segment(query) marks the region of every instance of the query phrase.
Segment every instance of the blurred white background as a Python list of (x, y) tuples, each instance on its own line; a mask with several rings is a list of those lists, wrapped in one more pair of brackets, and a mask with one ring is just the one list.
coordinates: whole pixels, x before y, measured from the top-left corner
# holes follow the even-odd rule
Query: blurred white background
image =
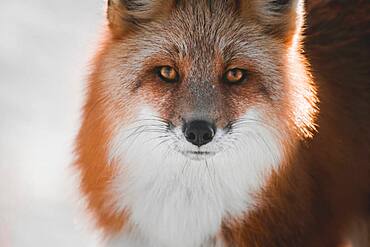
[(87, 66), (97, 44), (98, 37), (104, 21), (104, 0), (8, 0), (0, 0), (0, 7), (0, 213), (0, 247), (57, 246), (93, 246), (94, 242), (90, 235), (82, 231), (77, 223), (73, 193), (70, 184), (72, 175), (68, 171), (72, 158), (71, 154), (73, 139), (79, 124), (79, 110), (82, 102), (84, 81), (88, 73)]

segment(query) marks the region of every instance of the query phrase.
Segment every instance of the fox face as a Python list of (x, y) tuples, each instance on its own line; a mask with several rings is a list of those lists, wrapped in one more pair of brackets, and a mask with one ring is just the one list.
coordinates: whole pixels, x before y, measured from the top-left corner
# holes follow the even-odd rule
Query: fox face
[[(197, 246), (212, 236), (216, 236), (222, 221), (228, 215), (235, 217), (244, 213), (257, 202), (253, 198), (272, 172), (277, 170), (293, 149), (296, 141), (311, 135), (314, 129), (316, 96), (306, 62), (300, 52), (300, 39), (303, 11), (302, 1), (262, 1), (258, 0), (242, 1), (126, 1), (110, 0), (108, 8), (109, 30), (101, 51), (97, 57), (91, 79), (83, 126), (79, 138), (80, 164), (93, 162), (106, 181), (102, 182), (87, 167), (82, 187), (91, 198), (90, 208), (98, 211), (125, 212), (127, 223), (155, 242), (178, 246), (180, 242), (187, 246)], [(108, 219), (100, 219), (102, 225), (110, 224)], [(95, 152), (88, 150), (85, 146), (94, 147)], [(84, 158), (88, 153), (96, 158)], [(110, 200), (105, 198), (106, 194), (112, 195)], [(148, 207), (148, 200), (154, 205)]]
[[(155, 121), (159, 133), (166, 136), (163, 141), (167, 140), (176, 151), (190, 159), (206, 159), (234, 146), (245, 146), (239, 141), (247, 136), (233, 136), (241, 133), (241, 126), (260, 126), (274, 134), (290, 132), (289, 128), (294, 128), (292, 93), (292, 84), (299, 84), (302, 80), (298, 82), (286, 64), (290, 64), (289, 46), (293, 41), (282, 35), (289, 35), (289, 29), (283, 34), (275, 34), (253, 21), (253, 5), (261, 8), (259, 1), (246, 1), (238, 4), (234, 1), (182, 1), (164, 10), (170, 12), (161, 15), (153, 13), (145, 18), (157, 18), (153, 21), (140, 20), (142, 16), (132, 20), (125, 35), (112, 44), (106, 64), (106, 89), (110, 95), (114, 95), (114, 105), (121, 105), (113, 111), (125, 114), (129, 108), (134, 112), (140, 112), (140, 106), (151, 110), (151, 115), (144, 116), (150, 128), (149, 119)], [(148, 11), (147, 8), (154, 8), (162, 4), (149, 0), (146, 7), (132, 1), (128, 8), (133, 12)], [(295, 5), (286, 3), (281, 12), (294, 12)], [(280, 7), (270, 3), (264, 3), (273, 9)], [(123, 122), (131, 118), (125, 116)], [(253, 136), (253, 131), (247, 131)]]

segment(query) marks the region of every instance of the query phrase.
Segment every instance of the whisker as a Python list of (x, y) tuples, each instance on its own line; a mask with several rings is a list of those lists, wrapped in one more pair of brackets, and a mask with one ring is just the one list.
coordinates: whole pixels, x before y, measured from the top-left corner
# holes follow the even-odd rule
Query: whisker
[(190, 160), (191, 159), (186, 158), (182, 171), (182, 175), (184, 175), (184, 173), (185, 169), (189, 166)]
[(153, 119), (147, 118), (149, 119), (138, 119), (134, 121), (129, 122), (129, 125), (143, 122), (157, 122), (161, 124), (169, 125), (170, 121), (163, 119)]
[(163, 144), (169, 141), (171, 139), (168, 138), (166, 139), (165, 139), (158, 143), (152, 150), (152, 151), (156, 151), (154, 150), (156, 149), (162, 145)]
[(210, 169), (208, 164), (208, 160), (206, 159), (205, 158), (205, 163), (206, 165), (205, 166), (208, 174), (209, 180), (210, 178), (211, 185), (213, 192), (212, 194), (214, 197), (216, 201), (216, 193), (213, 193), (216, 191), (216, 187), (214, 183), (214, 179), (213, 181), (210, 171)]
[(245, 126), (245, 124), (255, 124), (257, 123), (273, 130), (276, 131), (276, 128), (273, 126), (263, 121), (257, 119), (249, 118), (241, 118), (241, 119), (234, 121), (234, 123), (232, 125), (232, 129), (238, 128), (240, 126)]

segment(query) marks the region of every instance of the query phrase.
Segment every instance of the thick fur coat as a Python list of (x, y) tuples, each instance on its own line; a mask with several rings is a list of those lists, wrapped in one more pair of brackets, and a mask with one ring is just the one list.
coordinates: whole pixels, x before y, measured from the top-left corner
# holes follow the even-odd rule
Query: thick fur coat
[[(82, 124), (76, 143), (76, 165), (81, 175), (81, 189), (98, 228), (102, 230), (108, 246), (189, 247), (276, 247), (280, 246), (321, 247), (341, 246), (349, 239), (360, 247), (368, 246), (370, 202), (370, 132), (369, 17), (370, 5), (368, 1), (313, 0), (306, 3), (301, 0), (173, 0), (109, 0), (107, 9), (108, 23), (106, 33), (92, 66)], [(214, 130), (213, 140), (205, 145), (194, 145), (189, 142), (184, 130), (186, 123), (197, 120), (211, 122)], [(157, 71), (170, 68), (177, 75), (176, 82), (167, 83)], [(245, 73), (242, 81), (234, 84), (224, 78), (236, 75), (235, 71)], [(352, 226), (358, 226), (360, 221), (362, 227), (361, 234)]]

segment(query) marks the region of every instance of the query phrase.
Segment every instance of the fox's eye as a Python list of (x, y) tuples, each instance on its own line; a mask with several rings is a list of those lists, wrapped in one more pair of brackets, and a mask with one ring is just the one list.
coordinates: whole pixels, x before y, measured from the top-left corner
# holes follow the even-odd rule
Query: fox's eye
[(177, 71), (172, 67), (168, 66), (163, 66), (158, 68), (157, 69), (157, 74), (160, 79), (168, 83), (174, 83), (179, 81), (179, 75)]
[(245, 81), (246, 80), (248, 75), (246, 70), (242, 69), (234, 68), (235, 69), (231, 69), (226, 72), (223, 79), (224, 79), (224, 82), (230, 84), (239, 84)]

